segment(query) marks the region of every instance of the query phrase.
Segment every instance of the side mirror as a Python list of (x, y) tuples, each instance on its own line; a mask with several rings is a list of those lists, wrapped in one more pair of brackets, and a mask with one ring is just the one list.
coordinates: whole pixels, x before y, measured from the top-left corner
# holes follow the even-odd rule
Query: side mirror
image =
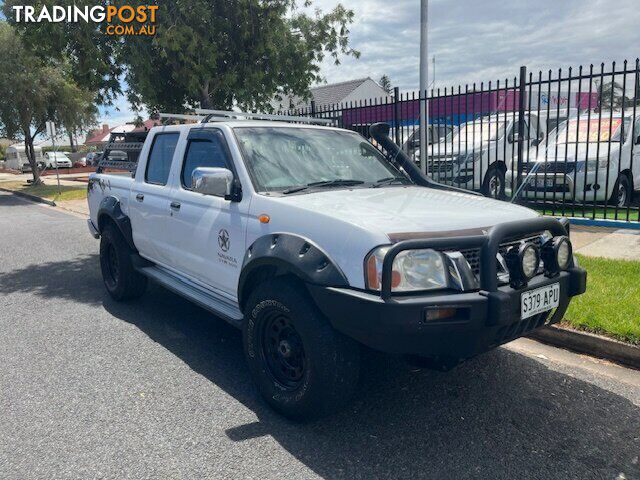
[(234, 177), (232, 172), (225, 168), (199, 167), (193, 170), (191, 180), (191, 186), (193, 191), (204, 195), (208, 195), (220, 197), (230, 200), (232, 196), (234, 183)]
[(533, 146), (534, 147), (539, 145), (541, 143), (541, 139), (534, 139), (533, 141), (532, 139), (531, 146)]
[(519, 135), (516, 131), (515, 133), (510, 133), (508, 137), (508, 142), (510, 143), (514, 143), (519, 141)]
[(640, 135), (638, 135), (636, 139), (636, 142), (634, 142), (638, 145), (640, 145)]

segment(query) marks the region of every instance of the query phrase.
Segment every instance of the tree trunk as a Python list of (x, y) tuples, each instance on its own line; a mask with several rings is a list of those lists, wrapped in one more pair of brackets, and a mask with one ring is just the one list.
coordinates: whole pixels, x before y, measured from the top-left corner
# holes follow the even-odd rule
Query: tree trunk
[(211, 99), (209, 93), (209, 86), (208, 81), (206, 84), (202, 86), (200, 93), (200, 101), (201, 107), (199, 108), (206, 109), (210, 109), (212, 108)]
[(75, 144), (74, 145), (74, 140), (72, 132), (68, 130), (69, 131), (67, 131), (70, 143), (71, 151), (75, 153), (77, 150), (77, 148)]
[(31, 132), (27, 130), (23, 133), (25, 133), (25, 152), (29, 161), (31, 167), (33, 178), (33, 185), (37, 185), (41, 183), (40, 177), (33, 144), (33, 137), (31, 136)]

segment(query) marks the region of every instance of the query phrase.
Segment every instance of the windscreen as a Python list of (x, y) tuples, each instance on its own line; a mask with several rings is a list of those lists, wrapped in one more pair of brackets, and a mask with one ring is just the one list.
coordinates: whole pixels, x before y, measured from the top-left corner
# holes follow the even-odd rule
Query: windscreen
[(357, 181), (365, 185), (375, 184), (377, 181), (391, 177), (402, 177), (401, 173), (387, 161), (379, 151), (358, 134), (344, 131), (307, 128), (275, 127), (239, 127), (234, 130), (243, 153), (246, 166), (252, 177), (257, 191), (278, 191), (320, 182), (339, 180)]
[(593, 118), (589, 119), (581, 118), (579, 119), (575, 118), (561, 124), (557, 131), (555, 142), (556, 144), (573, 143), (583, 143), (619, 141), (628, 134), (630, 119), (625, 119), (623, 127), (623, 118), (613, 118)]
[[(505, 122), (503, 121), (492, 121), (482, 120), (484, 121), (469, 122), (465, 124), (461, 125), (460, 129), (453, 135), (452, 144), (456, 145), (459, 142), (464, 144), (465, 143), (477, 144), (484, 143), (498, 139), (504, 134)], [(449, 136), (447, 141), (451, 141)]]

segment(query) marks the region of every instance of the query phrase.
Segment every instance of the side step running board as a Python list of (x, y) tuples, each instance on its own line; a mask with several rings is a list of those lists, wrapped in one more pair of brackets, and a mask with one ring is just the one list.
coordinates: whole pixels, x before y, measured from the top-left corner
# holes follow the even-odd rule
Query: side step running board
[(137, 269), (144, 275), (177, 294), (195, 303), (201, 307), (221, 317), (233, 325), (239, 328), (242, 326), (243, 315), (237, 303), (214, 292), (208, 291), (193, 283), (178, 277), (172, 273), (158, 266), (145, 266)]

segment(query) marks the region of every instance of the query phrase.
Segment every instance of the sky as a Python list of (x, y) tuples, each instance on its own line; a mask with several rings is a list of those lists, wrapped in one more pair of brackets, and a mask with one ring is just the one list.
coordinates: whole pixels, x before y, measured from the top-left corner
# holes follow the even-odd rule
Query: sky
[[(429, 0), (429, 51), (436, 61), (435, 87), (453, 86), (514, 78), (523, 64), (535, 72), (581, 65), (620, 62), (626, 59), (633, 62), (640, 53), (640, 3), (636, 0), (512, 0)], [(350, 35), (352, 47), (362, 52), (360, 59), (346, 58), (337, 66), (327, 59), (322, 65), (322, 74), (329, 83), (370, 76), (377, 81), (383, 73), (390, 77), (392, 85), (406, 91), (417, 90), (419, 83), (419, 50), (420, 0), (343, 0), (342, 4), (356, 13)], [(125, 98), (121, 98), (115, 103), (120, 109), (103, 110), (102, 120), (112, 125), (133, 119)], [(337, 4), (338, 0), (314, 0), (313, 7), (328, 12)]]

